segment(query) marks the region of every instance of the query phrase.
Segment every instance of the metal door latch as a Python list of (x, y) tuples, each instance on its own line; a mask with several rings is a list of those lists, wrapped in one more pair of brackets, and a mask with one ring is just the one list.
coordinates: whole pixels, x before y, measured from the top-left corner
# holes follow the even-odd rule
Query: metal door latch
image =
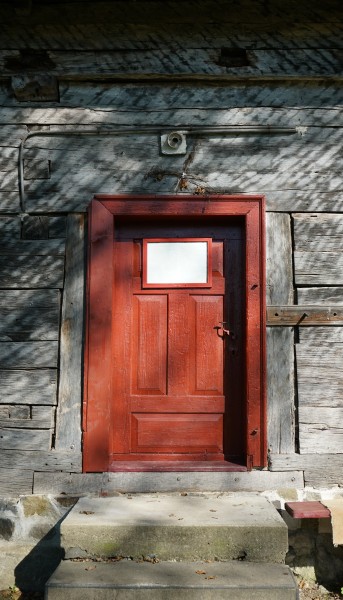
[(214, 326), (214, 330), (215, 328), (217, 331), (217, 335), (223, 339), (224, 339), (225, 336), (230, 336), (231, 334), (230, 330), (229, 330), (223, 327), (228, 323), (224, 322), (220, 322), (220, 325)]

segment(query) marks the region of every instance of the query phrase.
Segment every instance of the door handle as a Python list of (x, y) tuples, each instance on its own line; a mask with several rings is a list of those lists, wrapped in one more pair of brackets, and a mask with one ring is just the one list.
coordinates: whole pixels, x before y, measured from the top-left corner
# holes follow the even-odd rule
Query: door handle
[(224, 339), (225, 336), (229, 336), (231, 335), (231, 331), (230, 330), (225, 328), (224, 325), (228, 324), (225, 322), (220, 322), (220, 325), (218, 325), (214, 326), (214, 329), (217, 330), (217, 334), (220, 338)]

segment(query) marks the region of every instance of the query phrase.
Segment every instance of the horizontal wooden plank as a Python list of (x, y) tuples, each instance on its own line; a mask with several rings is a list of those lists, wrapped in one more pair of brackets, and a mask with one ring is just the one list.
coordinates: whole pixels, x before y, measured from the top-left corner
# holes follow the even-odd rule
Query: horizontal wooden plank
[(290, 453), (286, 454), (271, 453), (269, 459), (269, 468), (273, 471), (282, 471), (305, 470), (316, 468), (322, 471), (324, 480), (326, 469), (330, 468), (336, 471), (337, 475), (343, 479), (343, 454), (329, 454), (324, 452), (313, 457), (313, 454), (308, 454)]
[(326, 427), (325, 423), (312, 423), (310, 424), (299, 424), (299, 448), (301, 453), (308, 453), (319, 454), (323, 452), (330, 453), (343, 453), (343, 428), (332, 428)]
[(343, 341), (343, 327), (331, 328), (315, 327), (317, 328), (303, 328), (300, 332), (300, 344), (296, 344), (297, 368), (298, 396), (299, 408), (304, 407), (341, 407), (343, 402), (343, 380), (342, 363)]
[(15, 466), (10, 471), (2, 466), (0, 468), (0, 492), (2, 496), (10, 496), (15, 497), (24, 494), (32, 494), (33, 490), (33, 471), (28, 469), (20, 469)]
[(10, 237), (13, 239), (19, 239), (21, 232), (21, 223), (19, 217), (0, 217), (0, 236), (5, 236)]
[(0, 191), (0, 213), (12, 213), (19, 212), (20, 208), (19, 200), (19, 196), (18, 192), (6, 192)]
[(59, 340), (60, 293), (58, 290), (24, 290), (0, 290), (0, 341), (16, 341)]
[(0, 405), (0, 419), (29, 419), (31, 412), (30, 407), (25, 405), (14, 405), (9, 404), (5, 405)]
[(298, 285), (332, 285), (343, 284), (343, 254), (339, 251), (334, 252), (318, 251), (319, 252), (296, 251), (294, 253), (295, 275), (295, 283)]
[(15, 148), (19, 147), (23, 138), (27, 135), (28, 131), (28, 127), (24, 124), (8, 124), (6, 119), (1, 118), (0, 137), (0, 146), (5, 146)]
[[(335, 106), (339, 105), (341, 97), (341, 91), (340, 86), (328, 83), (298, 82), (287, 81), (287, 86), (280, 83), (265, 82), (261, 85), (257, 82), (236, 82), (234, 86), (205, 86), (197, 87), (184, 83), (172, 87), (162, 84), (156, 85), (152, 80), (148, 85), (121, 83), (91, 82), (61, 81), (59, 86), (60, 92), (60, 107), (78, 107), (83, 104), (89, 108), (106, 107), (119, 112), (142, 110), (150, 110), (153, 118), (155, 110), (166, 111), (173, 109), (179, 110), (183, 106), (186, 110), (192, 107), (196, 109), (205, 108), (207, 103), (210, 110), (227, 106), (244, 107), (272, 106), (276, 108), (284, 106), (310, 107)], [(1, 94), (0, 86), (0, 104), (8, 106), (16, 104), (8, 96), (8, 91)], [(215, 35), (214, 41), (219, 40)], [(182, 43), (186, 43), (185, 37)]]
[(205, 107), (197, 108), (193, 106), (187, 111), (182, 106), (168, 110), (154, 111), (153, 116), (150, 110), (138, 110), (123, 112), (114, 110), (110, 107), (106, 110), (96, 110), (88, 108), (62, 108), (3, 107), (1, 111), (2, 115), (2, 122), (19, 127), (22, 125), (59, 126), (81, 123), (84, 128), (90, 125), (105, 127), (131, 126), (152, 124), (167, 127), (191, 125), (223, 125), (237, 126), (244, 125), (283, 126), (290, 127), (294, 126), (309, 127), (341, 127), (343, 123), (343, 116), (339, 104), (337, 107), (323, 108), (302, 108), (292, 107), (276, 108), (267, 106), (257, 107), (227, 108), (223, 107), (217, 110), (211, 110)]
[(321, 424), (324, 429), (336, 429), (338, 430), (343, 429), (343, 407), (309, 407), (299, 406), (299, 422), (303, 424)]
[(65, 248), (65, 244), (64, 240), (55, 239), (49, 240), (20, 240), (18, 241), (9, 238), (0, 240), (0, 255), (13, 256), (64, 256)]
[(57, 367), (58, 357), (58, 342), (54, 341), (39, 341), (35, 342), (0, 342), (0, 369), (41, 368), (52, 368)]
[(88, 473), (84, 474), (74, 473), (57, 473), (52, 470), (51, 472), (35, 472), (34, 477), (34, 482), (33, 493), (38, 494), (85, 494), (93, 493), (98, 494), (102, 491), (103, 473)]
[(286, 471), (303, 470), (304, 472), (305, 484), (309, 486), (320, 487), (328, 487), (334, 485), (341, 485), (343, 482), (343, 454), (329, 454), (324, 452), (316, 455), (310, 454), (300, 454), (296, 453), (282, 454), (271, 453), (269, 456), (269, 467), (271, 471), (282, 472)]
[(191, 473), (187, 472), (150, 474), (150, 477), (137, 477), (137, 473), (71, 474), (63, 473), (34, 473), (34, 493), (74, 494), (91, 493), (100, 494), (98, 493), (109, 494), (115, 492), (130, 492), (134, 493), (179, 491), (191, 489), (195, 491), (262, 491), (287, 487), (303, 488), (303, 474), (299, 471), (294, 471), (287, 473), (272, 473), (268, 471), (253, 471), (241, 473)]
[(21, 289), (44, 288), (63, 288), (64, 266), (64, 258), (60, 257), (39, 255), (41, 256), (13, 255), (7, 256), (3, 253), (0, 257), (0, 288)]
[(54, 414), (55, 410), (49, 406), (34, 406), (32, 409), (31, 414), (29, 418), (19, 418), (11, 415), (10, 418), (2, 418), (0, 412), (0, 428), (29, 429), (51, 429), (54, 425)]
[[(126, 78), (137, 75), (141, 78), (145, 75), (166, 75), (169, 81), (173, 76), (186, 75), (190, 78), (199, 75), (211, 78), (217, 77), (231, 80), (235, 78), (261, 78), (265, 76), (272, 78), (285, 76), (289, 78), (342, 76), (341, 53), (339, 49), (317, 48), (298, 49), (288, 48), (250, 49), (246, 66), (222, 66), (218, 50), (209, 48), (179, 48), (177, 52), (173, 52), (173, 48), (167, 45), (157, 49), (143, 48), (136, 50), (120, 49), (94, 52), (86, 50), (79, 53), (62, 50), (47, 50), (44, 57), (51, 75), (76, 78), (98, 78), (106, 76)], [(0, 50), (0, 70), (5, 75), (20, 73), (23, 69), (23, 63), (20, 52), (13, 50)]]
[(267, 326), (279, 326), (289, 327), (300, 326), (302, 327), (307, 326), (330, 325), (332, 326), (343, 325), (343, 306), (341, 307), (297, 305), (289, 306), (267, 306)]
[[(292, 210), (301, 210), (311, 212), (314, 210), (327, 212), (329, 210), (343, 210), (343, 191), (333, 192), (323, 192), (319, 190), (307, 191), (285, 190), (280, 189), (276, 190), (265, 190), (266, 198), (266, 206), (268, 211), (279, 212), (288, 212)], [(27, 196), (26, 201), (27, 210), (45, 214), (49, 213), (57, 215), (60, 211), (77, 212), (85, 212), (90, 201), (90, 196), (88, 192), (80, 192), (76, 191), (73, 195), (67, 198), (58, 193), (53, 192), (47, 197), (46, 195), (40, 196), (37, 192)], [(130, 188), (130, 182), (126, 185), (125, 192), (130, 193), (156, 193), (160, 194), (175, 193), (176, 177), (171, 176), (163, 176), (162, 180), (142, 180), (141, 185), (134, 185)], [(261, 192), (258, 188), (252, 187), (242, 194), (256, 194)], [(230, 194), (230, 188), (222, 192)]]
[(52, 405), (56, 404), (57, 376), (57, 371), (53, 369), (47, 369), (45, 370), (35, 370), (31, 371), (25, 370), (0, 370), (0, 407), (4, 404), (9, 404)]
[(314, 330), (313, 328), (299, 330), (299, 339), (301, 343), (298, 347), (300, 349), (307, 344), (311, 348), (315, 349), (324, 347), (331, 346), (334, 352), (336, 344), (343, 344), (343, 328), (341, 327), (330, 328), (317, 326)]
[(67, 238), (66, 237), (66, 217), (64, 216), (59, 216), (53, 217), (49, 217), (49, 238), (52, 239), (56, 238), (61, 239)]
[(294, 227), (295, 249), (299, 251), (319, 251), (328, 252), (341, 251), (342, 246), (343, 224), (343, 215), (333, 214), (312, 214), (308, 215), (298, 214), (293, 215)]
[(287, 488), (303, 489), (303, 473), (299, 471), (292, 471), (287, 473), (272, 473), (268, 471), (252, 471), (248, 472), (231, 473), (210, 472), (202, 473), (198, 472), (150, 473), (150, 477), (137, 477), (137, 473), (104, 473), (103, 478), (103, 484), (102, 493), (125, 492), (139, 493), (154, 492), (167, 492), (187, 490), (198, 491), (211, 491), (215, 492), (226, 491), (245, 491), (254, 492)]
[(81, 453), (71, 452), (62, 452), (54, 450), (49, 451), (31, 450), (2, 450), (1, 455), (1, 464), (3, 469), (13, 469), (17, 468), (21, 470), (50, 471), (80, 472), (82, 469), (82, 457)]
[[(137, 27), (143, 23), (150, 23), (154, 25), (162, 23), (178, 24), (182, 23), (193, 24), (195, 20), (200, 24), (214, 21), (213, 4), (208, 0), (190, 0), (186, 5), (175, 0), (167, 0), (162, 3), (156, 2), (152, 3), (146, 0), (138, 2), (133, 12), (131, 4), (124, 0), (114, 2), (100, 1), (95, 5), (89, 2), (68, 3), (62, 12), (59, 3), (44, 3), (39, 11), (23, 11), (17, 8), (16, 22), (28, 22), (35, 25), (44, 24), (64, 25), (72, 23), (81, 24), (93, 23), (102, 25), (108, 22), (113, 22), (122, 25), (130, 22)], [(277, 25), (296, 24), (299, 18), (317, 23), (331, 23), (340, 22), (340, 14), (339, 5), (332, 0), (328, 0), (324, 5), (315, 0), (311, 3), (307, 0), (301, 3), (290, 0), (286, 6), (279, 0), (273, 0), (273, 11), (266, 10), (262, 0), (256, 0), (253, 5), (245, 0), (240, 3), (239, 12), (235, 5), (228, 4), (223, 0), (216, 2), (217, 17), (220, 22), (256, 24), (264, 24)], [(14, 12), (6, 4), (1, 7), (1, 15), (5, 23), (12, 23), (14, 18)]]
[(319, 287), (301, 288), (299, 287), (297, 291), (298, 304), (327, 305), (343, 305), (343, 287)]
[(50, 449), (51, 439), (51, 430), (45, 430), (15, 429), (7, 428), (0, 428), (0, 449), (38, 450), (44, 450), (48, 451)]

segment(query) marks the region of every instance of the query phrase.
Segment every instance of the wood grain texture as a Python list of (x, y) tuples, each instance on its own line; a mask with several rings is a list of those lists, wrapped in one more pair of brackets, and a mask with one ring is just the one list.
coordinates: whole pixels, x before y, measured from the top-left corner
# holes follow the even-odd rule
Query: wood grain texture
[(341, 258), (341, 238), (343, 230), (343, 219), (341, 215), (333, 214), (312, 214), (308, 215), (293, 215), (294, 224), (295, 250), (294, 256), (295, 266), (295, 280), (298, 285), (332, 285), (334, 286), (343, 282), (341, 272), (343, 264)]
[(305, 305), (283, 306), (267, 306), (267, 325), (272, 326), (284, 326), (288, 327), (293, 326), (305, 327), (310, 326), (320, 326), (322, 325), (331, 326), (343, 325), (343, 307), (335, 306), (315, 306)]
[(16, 192), (4, 192), (0, 191), (0, 214), (5, 213), (16, 213), (20, 211), (19, 198), (19, 194)]
[(304, 407), (315, 408), (322, 407), (331, 408), (343, 406), (343, 378), (341, 366), (341, 360), (343, 345), (343, 328), (312, 327), (300, 330), (300, 344), (296, 344), (299, 408)]
[(343, 454), (331, 454), (323, 453), (314, 455), (312, 454), (297, 454), (270, 454), (270, 470), (280, 472), (298, 470), (304, 470), (304, 474), (305, 484), (309, 486), (320, 487), (327, 487), (335, 485), (342, 485), (343, 481)]
[(8, 469), (2, 465), (0, 469), (0, 492), (1, 496), (9, 496), (14, 497), (18, 495), (25, 494), (32, 494), (33, 490), (33, 470), (25, 470), (15, 467), (11, 473), (9, 473)]
[(63, 288), (64, 263), (64, 258), (51, 256), (27, 256), (23, 255), (13, 256), (6, 256), (4, 253), (0, 258), (0, 288), (20, 289), (43, 288)]
[(315, 285), (334, 286), (338, 284), (343, 284), (343, 254), (339, 251), (334, 252), (326, 251), (294, 251), (295, 277), (295, 283), (298, 285)]
[(292, 261), (292, 243), (290, 218), (287, 214), (267, 213), (267, 226), (266, 230), (267, 234), (267, 293), (266, 300), (267, 304), (293, 304), (293, 284)]
[(298, 214), (293, 214), (295, 245), (295, 250), (300, 251), (309, 252), (313, 251), (318, 252), (332, 252), (341, 251), (342, 247), (343, 223), (343, 215), (335, 214), (312, 214), (308, 215)]
[[(171, 126), (176, 124), (213, 125), (259, 125), (315, 127), (342, 127), (343, 117), (339, 104), (325, 108), (321, 107), (286, 107), (278, 108), (267, 106), (256, 107), (252, 106), (238, 108), (226, 107), (224, 104), (209, 111), (204, 100), (204, 105), (199, 108), (191, 103), (188, 107), (186, 103), (168, 110), (154, 111), (154, 125)], [(17, 106), (9, 107), (4, 106), (1, 110), (3, 121), (9, 126), (16, 126), (20, 129), (20, 125), (59, 126), (74, 124), (85, 127), (91, 125), (104, 125), (116, 127), (122, 125), (132, 126), (136, 125), (151, 124), (151, 112), (148, 106), (139, 111), (123, 111), (110, 110), (110, 106), (106, 110), (87, 108), (59, 108), (51, 107), (38, 108)]]
[(211, 491), (215, 492), (226, 491), (251, 491), (256, 492), (284, 488), (293, 488), (302, 489), (304, 485), (303, 474), (299, 469), (286, 473), (274, 473), (266, 471), (235, 472), (237, 473), (197, 472), (150, 473), (148, 478), (144, 472), (140, 476), (136, 473), (103, 473), (102, 493), (109, 494), (115, 492), (130, 492), (134, 493), (186, 491), (192, 490), (197, 491)]
[(294, 426), (295, 419), (294, 414), (294, 340), (293, 330), (280, 328), (267, 328), (267, 374), (268, 414), (268, 447), (271, 452), (276, 453), (288, 453), (294, 450), (295, 437)]
[(50, 429), (54, 427), (54, 415), (55, 409), (53, 409), (49, 406), (34, 406), (31, 410), (31, 414), (29, 418), (21, 418), (11, 414), (10, 418), (2, 418), (1, 413), (0, 414), (0, 428), (29, 429)]
[(311, 287), (309, 288), (303, 287), (297, 289), (297, 296), (299, 304), (326, 305), (324, 304), (333, 305), (343, 305), (343, 287)]
[(9, 449), (28, 450), (50, 450), (51, 438), (51, 431), (46, 429), (47, 430), (22, 429), (0, 428), (0, 449), (11, 450)]
[(25, 370), (14, 370), (0, 370), (0, 405), (11, 403), (9, 404), (52, 405), (56, 404), (57, 371), (53, 369)]
[(0, 369), (21, 369), (44, 368), (56, 368), (58, 357), (58, 342), (52, 341), (39, 341), (35, 342), (0, 342)]
[(34, 472), (34, 478), (33, 493), (38, 494), (74, 494), (88, 494), (93, 493), (99, 495), (102, 489), (103, 473), (56, 473), (53, 469), (49, 472)]
[(0, 419), (9, 419), (11, 418), (16, 419), (30, 419), (31, 411), (30, 406), (20, 405), (13, 405), (7, 404), (9, 405), (0, 405)]
[(85, 220), (84, 215), (70, 215), (67, 217), (66, 268), (62, 306), (61, 323), (59, 397), (56, 426), (56, 450), (72, 449), (76, 452), (81, 452), (81, 413), (82, 379), (84, 308), (85, 264)]
[[(233, 107), (271, 106), (277, 108), (288, 106), (306, 107), (338, 106), (341, 98), (341, 88), (333, 83), (299, 81), (295, 82), (287, 81), (287, 85), (275, 82), (236, 82), (234, 86), (226, 85), (209, 85), (195, 86), (190, 82), (171, 87), (167, 84), (161, 83), (157, 84), (152, 80), (148, 86), (138, 83), (107, 83), (102, 81), (90, 82), (66, 81), (60, 82), (60, 107), (77, 107), (83, 104), (93, 108), (102, 107), (122, 113), (139, 109), (154, 111), (159, 110), (167, 111), (173, 109), (188, 108), (192, 106), (196, 109), (203, 108), (208, 105), (209, 112), (216, 108)], [(0, 83), (0, 104), (6, 106), (15, 105), (4, 89), (2, 93)], [(188, 36), (183, 39), (182, 43), (187, 43)], [(320, 136), (321, 132), (317, 130), (316, 135)]]
[(19, 217), (0, 217), (0, 235), (14, 239), (19, 239), (21, 231), (21, 225)]
[(72, 452), (62, 452), (54, 450), (49, 451), (39, 450), (28, 450), (15, 449), (11, 450), (1, 450), (1, 464), (3, 469), (14, 469), (34, 471), (51, 471), (56, 472), (60, 471), (69, 472), (81, 472), (82, 468), (82, 458), (81, 453)]
[(266, 471), (254, 471), (242, 473), (165, 473), (149, 474), (149, 478), (144, 472), (140, 477), (135, 473), (109, 473), (83, 474), (51, 473), (34, 473), (34, 493), (39, 494), (49, 493), (60, 494), (81, 494), (85, 493), (108, 494), (115, 492), (163, 492), (189, 490), (191, 488), (196, 491), (262, 491), (287, 487), (302, 489), (304, 484), (302, 471), (292, 471), (288, 473), (273, 473)]
[[(57, 82), (51, 75), (77, 79), (98, 78), (107, 76), (124, 78), (137, 77), (141, 80), (146, 76), (167, 76), (169, 81), (173, 76), (186, 76), (190, 79), (196, 76), (233, 80), (246, 78), (250, 79), (267, 77), (271, 79), (279, 77), (295, 78), (306, 77), (342, 77), (341, 51), (336, 49), (322, 48), (293, 49), (271, 48), (250, 50), (246, 67), (227, 66), (220, 65), (220, 52), (206, 48), (180, 48), (176, 53), (168, 46), (155, 49), (145, 48), (128, 50), (122, 49), (95, 52), (86, 50), (80, 53), (63, 50), (55, 51), (50, 49), (46, 53), (46, 58), (51, 64), (49, 76), (39, 77), (34, 75), (28, 76), (12, 77), (12, 88), (18, 100), (34, 101), (36, 96), (38, 100), (58, 100)], [(17, 67), (18, 73), (22, 69), (20, 52), (10, 50), (0, 50), (0, 70), (6, 75), (12, 74), (15, 69), (13, 63), (19, 63)], [(34, 83), (37, 92), (34, 96), (29, 86), (30, 82)]]
[(0, 290), (0, 341), (24, 341), (58, 340), (59, 336), (59, 326), (60, 294), (58, 290), (24, 290)]

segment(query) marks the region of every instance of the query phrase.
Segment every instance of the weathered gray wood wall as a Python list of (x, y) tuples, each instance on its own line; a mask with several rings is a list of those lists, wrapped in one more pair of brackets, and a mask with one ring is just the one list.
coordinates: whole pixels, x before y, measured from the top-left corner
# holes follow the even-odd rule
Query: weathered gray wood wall
[[(103, 2), (33, 2), (0, 3), (0, 308), (0, 494), (48, 490), (61, 491), (66, 482), (69, 492), (99, 488), (101, 477), (82, 479), (80, 432), (85, 210), (94, 193), (205, 193), (265, 193), (267, 201), (267, 301), (269, 305), (342, 305), (343, 267), (342, 94), (343, 29), (341, 5), (337, 0), (248, 1), (237, 3), (208, 0), (159, 2), (155, 0)], [(343, 335), (341, 327), (275, 327), (268, 328), (268, 373), (270, 470), (278, 476), (289, 473), (289, 486), (295, 481), (294, 471), (304, 472), (305, 483), (318, 486), (343, 484), (343, 394), (342, 381)], [(192, 125), (269, 125), (298, 127), (296, 135), (189, 136), (186, 156), (162, 156), (157, 135), (84, 137), (84, 129), (99, 132), (113, 128), (138, 125), (181, 128)], [(25, 207), (19, 203), (18, 149), (22, 139), (33, 130), (42, 134), (27, 140), (24, 151)], [(43, 134), (53, 130), (61, 134), (50, 138)], [(65, 136), (72, 128), (81, 135)]]

